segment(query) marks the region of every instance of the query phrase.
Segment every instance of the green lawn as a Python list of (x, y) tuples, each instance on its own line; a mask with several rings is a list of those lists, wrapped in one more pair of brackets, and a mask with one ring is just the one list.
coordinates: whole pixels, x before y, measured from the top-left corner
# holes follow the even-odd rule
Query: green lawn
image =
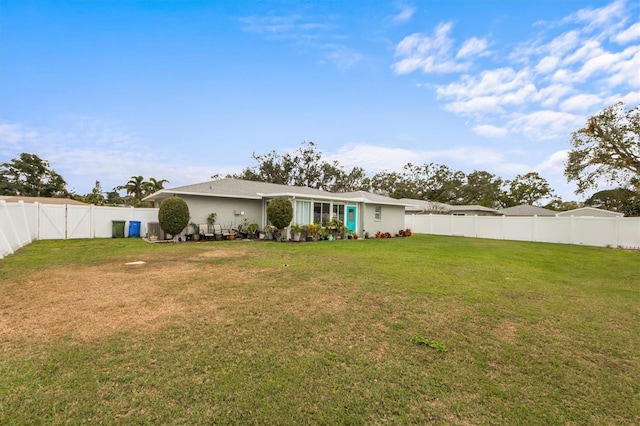
[[(170, 244), (150, 244), (138, 239), (113, 239), (34, 242), (0, 262), (0, 424), (129, 423), (166, 424), (497, 424), (547, 425), (556, 424), (640, 424), (640, 253), (602, 248), (415, 235), (409, 238), (305, 243), (296, 244), (240, 241)], [(145, 265), (124, 265), (141, 259)]]

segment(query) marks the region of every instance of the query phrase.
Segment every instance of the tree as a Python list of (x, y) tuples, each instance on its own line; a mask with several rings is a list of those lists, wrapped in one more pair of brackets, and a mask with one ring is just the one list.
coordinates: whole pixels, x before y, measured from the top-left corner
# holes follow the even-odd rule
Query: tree
[(95, 185), (91, 192), (82, 196), (76, 197), (80, 200), (87, 203), (97, 205), (104, 205), (106, 200), (102, 189), (100, 181), (95, 181)]
[(584, 202), (586, 206), (588, 206), (622, 213), (626, 216), (636, 216), (640, 215), (640, 197), (637, 192), (631, 190), (626, 188), (617, 188), (615, 189), (605, 190), (597, 192)]
[(269, 200), (267, 207), (267, 217), (273, 226), (280, 230), (281, 230), (288, 226), (293, 218), (293, 206), (287, 197), (279, 196)]
[(446, 166), (433, 163), (421, 165), (415, 165), (408, 163), (403, 168), (402, 173), (392, 172), (382, 172), (373, 176), (371, 183), (372, 190), (389, 196), (393, 198), (407, 198), (434, 201), (445, 203), (457, 202), (460, 197), (460, 190), (463, 185), (465, 177), (463, 172), (453, 170)]
[(188, 225), (190, 216), (188, 206), (186, 202), (177, 196), (172, 196), (161, 203), (158, 213), (159, 224), (162, 230), (169, 234), (174, 235), (174, 240), (180, 232)]
[(504, 193), (502, 189), (503, 182), (502, 178), (485, 171), (475, 171), (466, 175), (466, 181), (461, 190), (461, 204), (475, 204), (491, 208), (495, 208), (500, 207), (500, 202), (504, 197)]
[(513, 180), (504, 182), (509, 186), (504, 196), (503, 204), (506, 208), (523, 204), (532, 205), (537, 205), (543, 199), (554, 197), (554, 193), (547, 181), (536, 172), (530, 172), (523, 175), (517, 175)]
[(169, 182), (168, 180), (164, 179), (157, 180), (156, 178), (152, 177), (150, 177), (148, 182), (144, 183), (144, 195), (150, 195), (163, 189), (164, 189), (164, 184)]
[(574, 149), (569, 152), (568, 161), (565, 167), (565, 175), (568, 181), (575, 181), (577, 185), (576, 193), (580, 194), (591, 188), (597, 188), (601, 179), (610, 184), (614, 183), (621, 187), (633, 188), (640, 193), (640, 105), (624, 111), (623, 103), (620, 102), (606, 108), (597, 115), (590, 117), (584, 127), (572, 133), (570, 142)]
[(66, 189), (66, 181), (56, 172), (50, 168), (49, 162), (40, 158), (36, 154), (21, 153), (18, 158), (14, 158), (11, 162), (7, 162), (0, 164), (0, 195), (16, 195), (38, 197), (58, 197), (62, 198), (69, 197), (69, 193)]
[(131, 178), (125, 185), (119, 186), (115, 189), (120, 190), (125, 190), (127, 196), (133, 196), (136, 200), (141, 201), (148, 187), (148, 183), (144, 181), (144, 176), (132, 176)]
[[(365, 184), (364, 171), (360, 168), (356, 167), (349, 172), (345, 171), (338, 161), (331, 163), (324, 161), (321, 153), (313, 142), (309, 141), (302, 143), (298, 149), (291, 154), (287, 153), (282, 155), (274, 151), (261, 155), (253, 154), (252, 158), (259, 164), (255, 167), (243, 169), (240, 174), (229, 176), (235, 178), (248, 180), (307, 187), (333, 192), (344, 191), (353, 191), (362, 189)], [(218, 175), (213, 175), (212, 179)]]

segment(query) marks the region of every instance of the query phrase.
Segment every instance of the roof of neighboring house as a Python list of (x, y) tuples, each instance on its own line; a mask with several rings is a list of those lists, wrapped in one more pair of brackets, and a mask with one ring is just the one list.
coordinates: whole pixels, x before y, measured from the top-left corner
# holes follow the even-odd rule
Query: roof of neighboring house
[(443, 213), (447, 214), (459, 212), (485, 212), (499, 215), (498, 210), (479, 205), (451, 205), (438, 202), (404, 198), (399, 200), (403, 202), (408, 206), (405, 209), (406, 212), (415, 213), (428, 213), (432, 212), (437, 213)]
[(407, 204), (397, 199), (362, 191), (339, 193), (333, 193), (317, 189), (236, 179), (221, 179), (161, 190), (144, 198), (144, 201), (159, 201), (174, 195), (187, 195), (232, 198), (257, 199), (270, 198), (277, 196), (297, 197), (357, 202), (403, 206)]
[(556, 216), (561, 217), (579, 216), (586, 217), (622, 217), (625, 215), (623, 213), (615, 212), (596, 208), (590, 207), (584, 207), (576, 209), (557, 213)]
[(424, 213), (437, 212), (448, 213), (450, 206), (447, 204), (437, 202), (415, 199), (403, 198), (398, 200), (406, 204), (405, 210), (408, 212), (417, 213)]
[(453, 212), (476, 211), (488, 212), (493, 213), (497, 215), (499, 215), (498, 210), (479, 205), (450, 205), (450, 211)]
[(555, 216), (557, 212), (552, 210), (540, 207), (529, 205), (524, 204), (516, 206), (500, 209), (498, 212), (507, 216)]
[(80, 201), (75, 200), (67, 198), (38, 197), (14, 196), (0, 196), (0, 200), (3, 200), (7, 202), (15, 202), (22, 201), (25, 203), (30, 203), (51, 204), (57, 204), (80, 205), (88, 205)]

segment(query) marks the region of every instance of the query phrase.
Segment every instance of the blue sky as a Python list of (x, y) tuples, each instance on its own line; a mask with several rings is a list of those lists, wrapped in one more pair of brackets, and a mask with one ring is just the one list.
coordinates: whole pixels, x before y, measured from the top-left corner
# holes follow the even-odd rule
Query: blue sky
[(345, 167), (361, 166), (368, 172), (399, 171), (406, 164), (440, 163), (461, 171), (485, 170), (509, 180), (518, 174), (537, 170), (565, 200), (579, 200), (562, 174), (571, 132), (583, 126), (588, 116), (619, 100), (630, 106), (640, 104), (640, 5), (634, 1), (559, 0), (342, 1), (62, 1), (0, 0), (0, 162), (8, 161), (22, 152), (38, 154), (68, 181), (68, 188), (82, 194), (89, 192), (98, 179), (106, 191), (125, 183), (133, 174), (170, 180), (169, 188), (208, 180), (213, 175), (240, 172), (243, 167), (255, 165), (251, 153), (294, 151), (304, 141), (314, 141), (326, 160), (337, 160)]

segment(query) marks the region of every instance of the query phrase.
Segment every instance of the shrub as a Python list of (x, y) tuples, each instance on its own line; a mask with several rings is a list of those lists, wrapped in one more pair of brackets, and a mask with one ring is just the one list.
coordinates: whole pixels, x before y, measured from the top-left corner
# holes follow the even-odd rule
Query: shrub
[(188, 225), (190, 217), (188, 206), (184, 200), (176, 196), (174, 196), (163, 201), (160, 206), (158, 214), (159, 223), (164, 232), (176, 236)]
[(290, 201), (286, 197), (280, 196), (272, 199), (267, 206), (267, 219), (278, 229), (283, 229), (289, 225), (293, 217), (293, 207)]

